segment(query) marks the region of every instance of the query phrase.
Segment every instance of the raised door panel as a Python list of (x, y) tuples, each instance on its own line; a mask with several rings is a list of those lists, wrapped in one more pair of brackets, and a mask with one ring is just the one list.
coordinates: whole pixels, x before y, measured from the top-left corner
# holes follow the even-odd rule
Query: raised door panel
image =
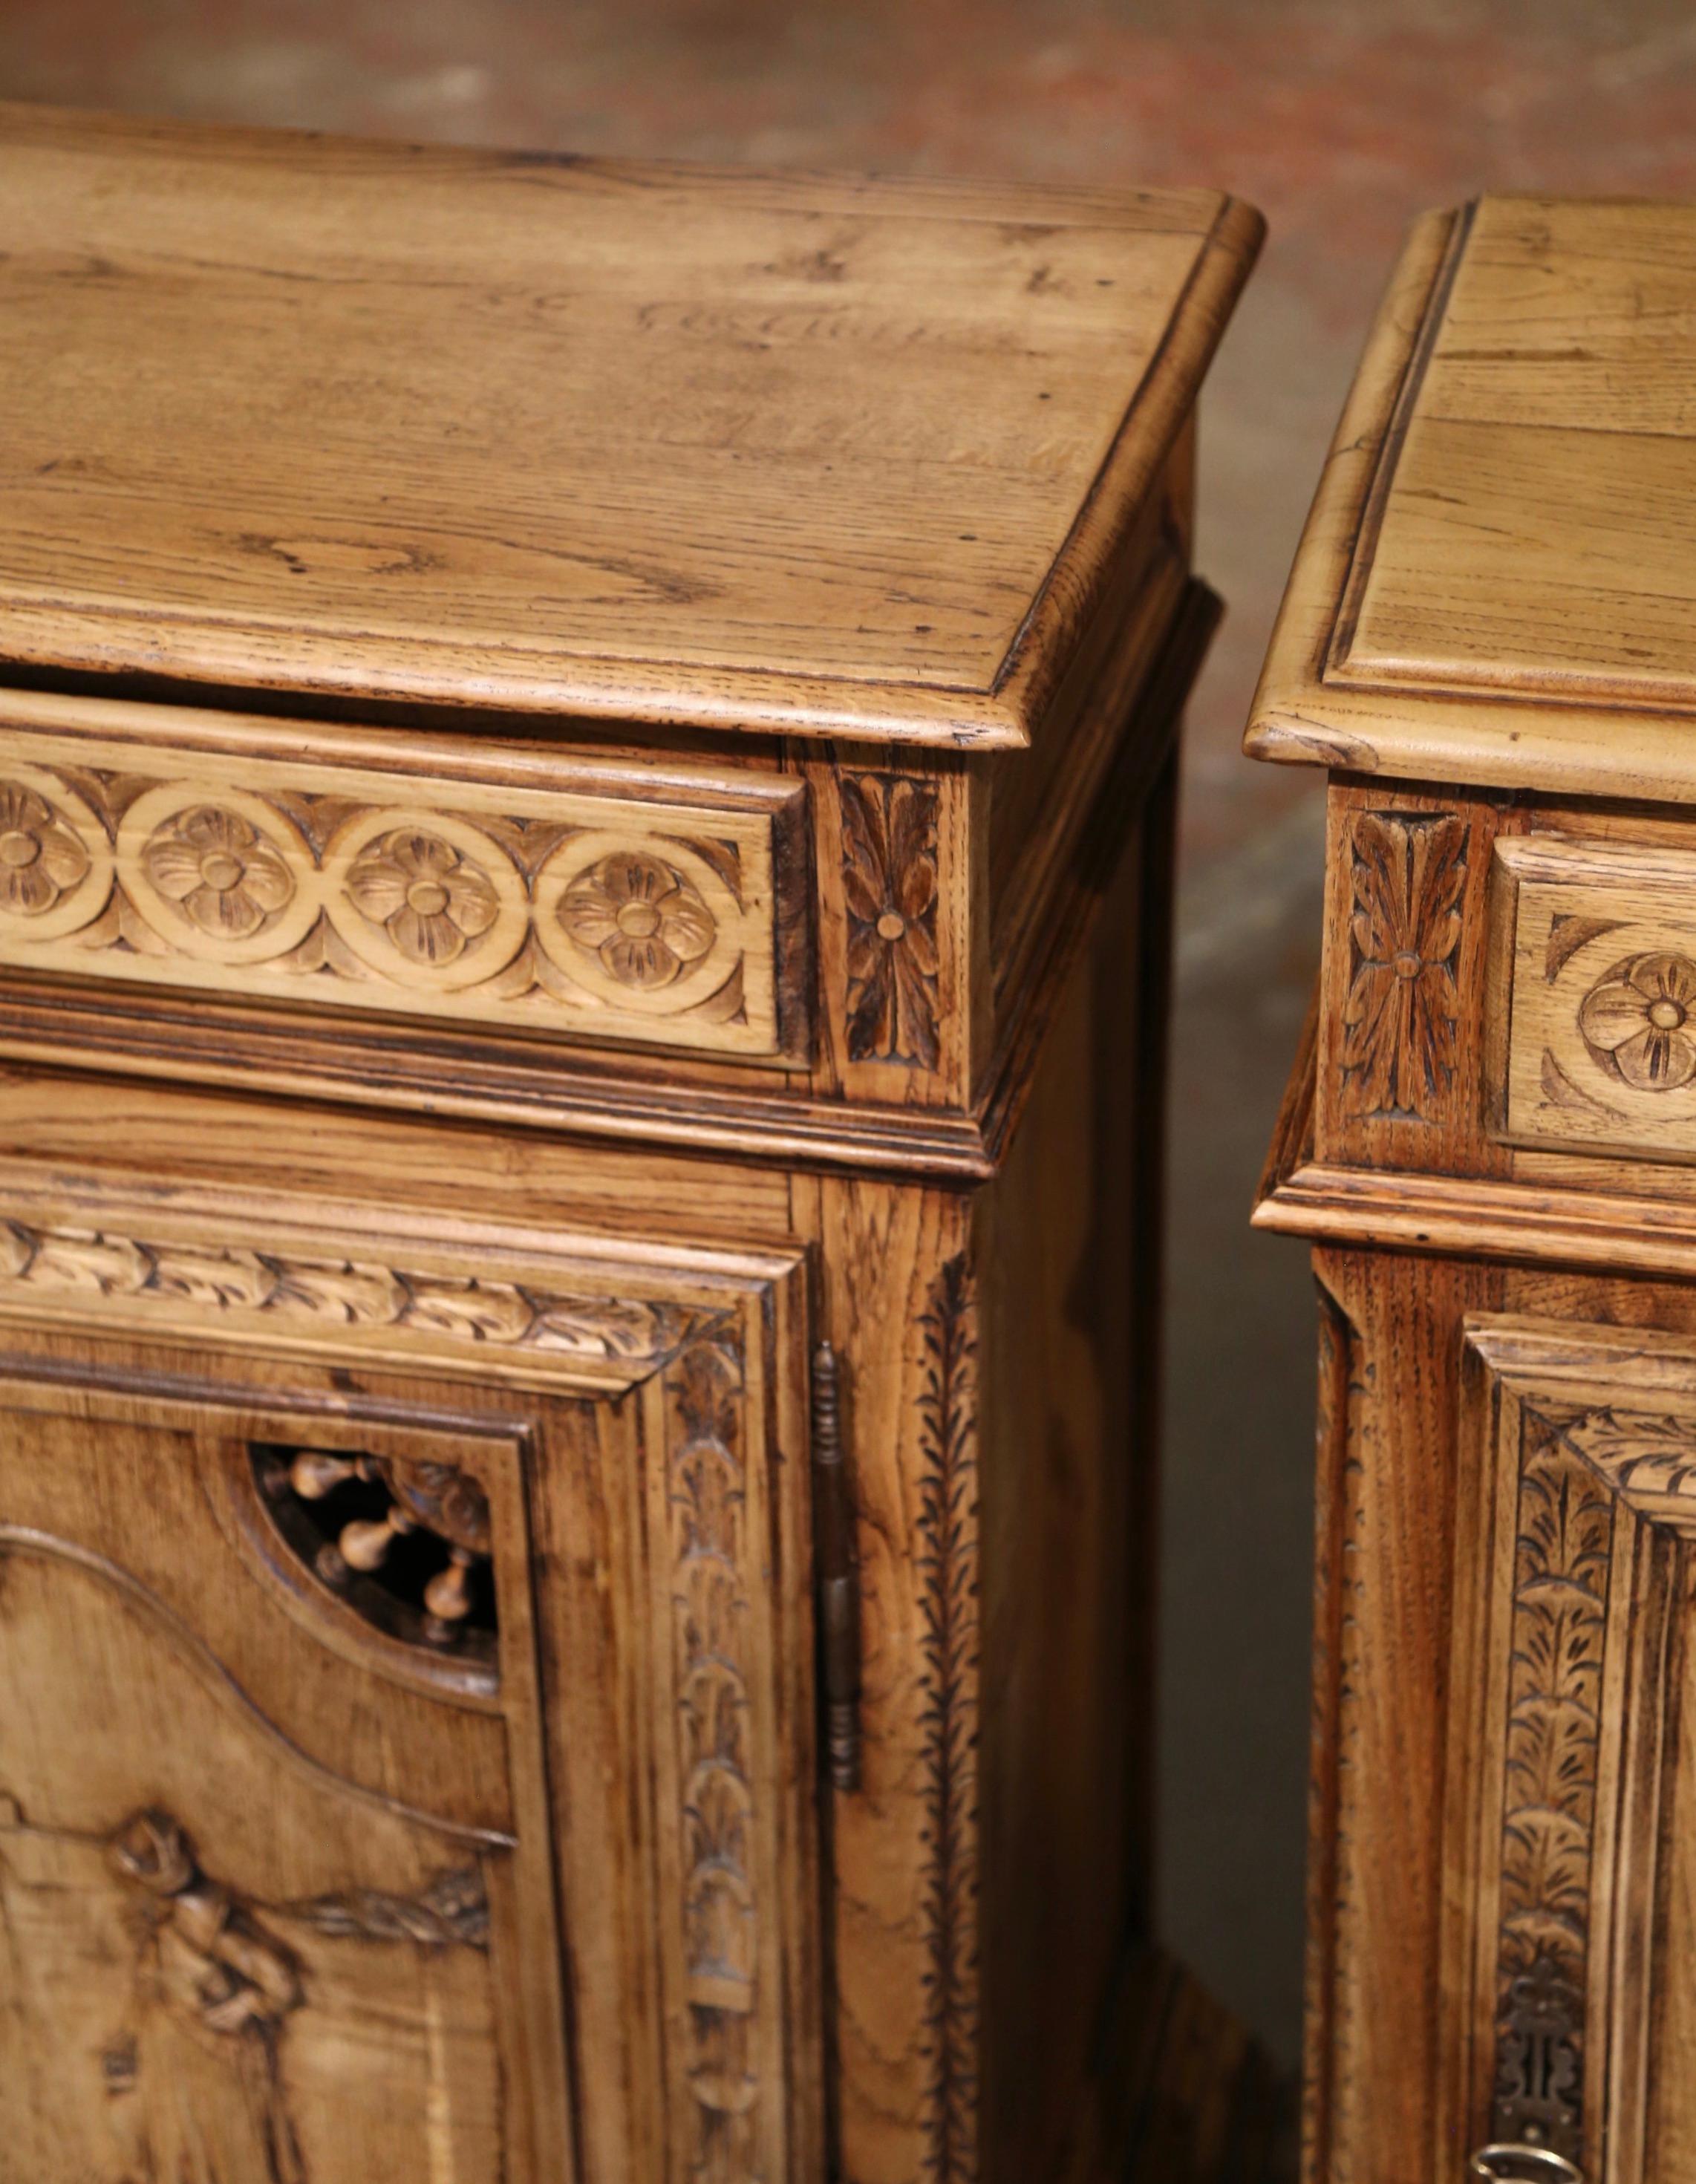
[(1696, 2090), (1687, 2066), (1696, 2032), (1696, 1651), (1691, 1645), (1696, 1540), (1696, 1347), (1684, 1338), (1493, 1316), (1470, 1323), (1455, 1620), (1449, 1685), (1454, 1696), (1447, 1819), (1442, 2053), (1446, 2065), (1437, 2174), (1461, 2176), (1470, 2152), (1487, 2143), (1533, 2150), (1516, 2165), (1503, 2153), (1487, 2173), (1631, 2184), (1690, 2174), (1696, 2161)]
[[(8, 1947), (0, 1971), (0, 2086), (41, 2184), (207, 2177), (336, 2184), (411, 2171), (457, 2184), (546, 2175), (546, 2148), (564, 2144), (564, 2074), (546, 2052), (562, 2020), (557, 1954), (526, 1943), (535, 1920), (553, 1921), (546, 1810), (538, 1796), (533, 1636), (510, 1614), (481, 1659), (423, 1658), (410, 1690), (314, 1633), (286, 1576), (292, 1550), (267, 1521), (254, 1462), (207, 1406), (127, 1396), (91, 1378), (81, 1386), (14, 1379), (0, 1397), (0, 1888)], [(430, 1454), (471, 1493), (475, 1451), (435, 1435)], [(514, 1736), (531, 1740), (531, 1765), (513, 1763)]]
[(809, 1729), (811, 1688), (799, 1262), (616, 1246), (459, 1247), (280, 1221), (253, 1241), (109, 1201), (72, 1226), (57, 1208), (0, 1195), (0, 2099), (40, 2184), (537, 2184), (798, 2179), (816, 2173), (820, 2063)]

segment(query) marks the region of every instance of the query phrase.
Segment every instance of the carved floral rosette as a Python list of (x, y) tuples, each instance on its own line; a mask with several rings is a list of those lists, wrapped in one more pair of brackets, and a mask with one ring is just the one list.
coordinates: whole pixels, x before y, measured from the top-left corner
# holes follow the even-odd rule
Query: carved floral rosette
[[(723, 1028), (707, 1043), (768, 1052), (777, 1047), (770, 821), (747, 817), (684, 834), (626, 799), (554, 798), (557, 819), (251, 788), (220, 778), (152, 780), (80, 769), (73, 775), (0, 760), (0, 961), (94, 974), (359, 1003), (375, 987), (385, 1006), (518, 1022), (570, 1018), (574, 1028), (682, 1036), (678, 1020)], [(618, 810), (621, 823), (592, 823)]]

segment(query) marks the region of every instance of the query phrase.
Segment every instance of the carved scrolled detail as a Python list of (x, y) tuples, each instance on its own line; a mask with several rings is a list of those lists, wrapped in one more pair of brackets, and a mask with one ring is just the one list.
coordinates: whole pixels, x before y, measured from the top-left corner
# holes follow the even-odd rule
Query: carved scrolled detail
[(404, 1942), (428, 1950), (462, 1947), (486, 1953), (490, 1945), (490, 1921), (486, 1887), (481, 1869), (474, 1865), (444, 1872), (418, 1895), (403, 1896), (370, 1888), (357, 1888), (282, 1906), (288, 1916), (315, 1931), (331, 1937), (381, 1942)]
[(676, 1302), (560, 1294), (523, 1284), (447, 1276), (344, 1261), (318, 1261), (231, 1248), (128, 1238), (106, 1231), (46, 1228), (0, 1217), (0, 1300), (79, 1295), (134, 1300), (139, 1306), (182, 1300), (220, 1311), (243, 1311), (281, 1321), (413, 1332), (462, 1344), (537, 1352), (581, 1361), (658, 1367), (714, 1316), (709, 1312)]
[(921, 1323), (924, 1348), (922, 1465), (916, 1566), (921, 1588), (924, 1766), (927, 1804), (923, 1913), (929, 1961), (925, 1980), (924, 2059), (926, 2070), (926, 2176), (939, 2184), (964, 2184), (976, 2173), (978, 2038), (976, 1693), (979, 1656), (975, 1301), (969, 1267), (963, 1255), (943, 1267)]
[(1351, 838), (1350, 985), (1343, 1011), (1343, 1095), (1348, 1111), (1367, 1118), (1429, 1120), (1453, 1081), (1458, 1064), (1459, 989), (1456, 978), (1467, 870), (1467, 827), (1459, 816), (1367, 812), (1355, 819)]
[(847, 1047), (850, 1061), (887, 1061), (929, 1070), (938, 1061), (937, 848), (938, 790), (934, 785), (897, 774), (844, 774), (840, 782), (842, 874), (848, 928)]
[(1584, 994), (1578, 1009), (1579, 1028), (1591, 1056), (1614, 1081), (1643, 1092), (1662, 1093), (1682, 1089), (1696, 1076), (1696, 963), (1679, 953), (1653, 950), (1626, 957), (1613, 964)]
[(225, 780), (17, 764), (0, 776), (0, 960), (73, 973), (364, 1006), (386, 1005), (472, 1019), (648, 1036), (731, 1051), (778, 1050), (774, 827), (765, 812), (706, 813), (700, 833), (648, 820), (635, 800), (566, 794), (548, 800), (556, 816), (518, 816), (296, 791), (280, 781), (264, 792)]
[(760, 1911), (753, 1877), (754, 1769), (751, 1756), (750, 1611), (753, 1584), (742, 1439), (743, 1362), (739, 1345), (728, 1336), (691, 1345), (667, 1373), (673, 1424), (668, 1463), (669, 1551), (674, 1603), (679, 1780), (681, 1793), (683, 1960), (691, 2034), (686, 2075), (695, 2112), (693, 2173), (731, 2184), (756, 2174), (757, 2020), (770, 2004), (759, 1983)]

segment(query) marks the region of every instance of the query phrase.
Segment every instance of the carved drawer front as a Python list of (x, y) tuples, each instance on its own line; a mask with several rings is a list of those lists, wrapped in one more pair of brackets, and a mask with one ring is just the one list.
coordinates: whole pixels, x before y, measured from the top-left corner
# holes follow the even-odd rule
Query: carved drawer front
[(546, 1039), (609, 1039), (685, 1048), (725, 1058), (778, 1060), (805, 1051), (805, 915), (801, 788), (774, 775), (559, 766), (426, 775), (271, 757), (251, 750), (8, 729), (0, 732), (0, 965), (127, 987), (195, 989), (220, 996), (525, 1032)]
[(1488, 2141), (1543, 2148), (1576, 2164), (1590, 2184), (1637, 2184), (1696, 2174), (1696, 2086), (1688, 2065), (1696, 2039), (1696, 1346), (1685, 1340), (1539, 1321), (1488, 1318), (1468, 1327), (1468, 1406), (1450, 1690), (1454, 1696), (1445, 1866), (1452, 1884), (1443, 1987), (1446, 2109), (1434, 2175), (1461, 2176), (1467, 2151)]
[(1533, 836), (1497, 845), (1499, 944), (1511, 954), (1511, 995), (1504, 1059), (1499, 1065), (1506, 1135), (1516, 1142), (1678, 1160), (1696, 1159), (1696, 856), (1671, 850), (1604, 845), (1554, 836)]
[(820, 2175), (815, 1870), (809, 1830), (810, 1646), (803, 1491), (804, 1430), (795, 1266), (692, 1255), (687, 1268), (574, 1251), (453, 1254), (279, 1227), (258, 1247), (106, 1207), (97, 1227), (8, 1200), (0, 1208), (0, 2100), (12, 2171), (36, 2184), (136, 2184), (142, 2177), (262, 2184), (677, 2184), (697, 2176), (735, 2184)]

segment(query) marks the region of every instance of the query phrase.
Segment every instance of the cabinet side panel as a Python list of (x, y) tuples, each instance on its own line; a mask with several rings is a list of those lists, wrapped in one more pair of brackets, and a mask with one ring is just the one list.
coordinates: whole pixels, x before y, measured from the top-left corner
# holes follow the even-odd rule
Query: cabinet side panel
[[(1156, 811), (1152, 857), (1141, 839), (1120, 871), (1093, 950), (1075, 969), (1052, 1028), (1023, 1123), (1001, 1174), (981, 1198), (978, 1247), (984, 1313), (981, 1503), (984, 1718), (981, 1762), (984, 1900), (984, 2173), (995, 2179), (1059, 2174), (1063, 2149), (1099, 2135), (1101, 2103), (1090, 2075), (1117, 1964), (1148, 1919), (1151, 1625), (1153, 1609), (1154, 1361), (1158, 1354), (1159, 1185), (1165, 920), (1143, 916), (1143, 885), (1165, 833)], [(1160, 959), (1151, 977), (1144, 944)]]
[(1327, 2084), (1328, 2131), (1310, 2155), (1309, 2184), (1393, 2184), (1432, 2142), (1436, 2065), (1433, 2003), (1443, 1897), (1441, 1828), (1448, 1702), (1442, 1668), (1449, 1652), (1463, 1317), (1498, 1302), (1503, 1277), (1491, 1270), (1415, 1257), (1323, 1251), (1315, 1262), (1321, 1282), (1357, 1332), (1348, 1417), (1346, 1529), (1339, 1542), (1344, 1564), (1337, 1641), (1343, 1653), (1329, 1755), (1337, 1884), (1329, 1906), (1330, 1997), (1310, 2024), (1309, 2071)]
[(822, 1323), (841, 1360), (842, 1439), (854, 1496), (863, 1611), (862, 1769), (859, 1788), (831, 1797), (833, 2002), (841, 2173), (856, 2184), (966, 2184), (977, 2175), (979, 2053), (977, 1908), (978, 1543), (978, 1318), (967, 1201), (949, 1192), (827, 1180), (820, 1191)]

